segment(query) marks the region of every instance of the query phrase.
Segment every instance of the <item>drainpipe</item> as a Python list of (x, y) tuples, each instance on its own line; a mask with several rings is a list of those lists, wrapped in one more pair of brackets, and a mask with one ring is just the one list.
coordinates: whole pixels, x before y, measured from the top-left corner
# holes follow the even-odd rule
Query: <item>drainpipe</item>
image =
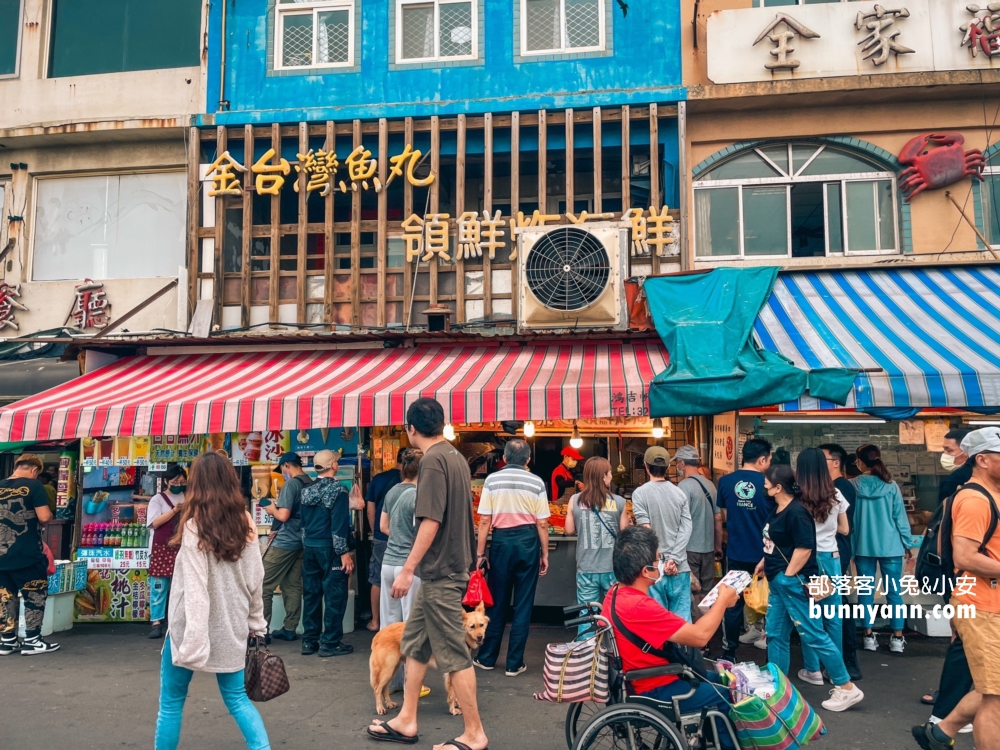
[(680, 229), (681, 251), (680, 256), (681, 270), (692, 270), (691, 253), (688, 242), (689, 236), (689, 182), (687, 144), (687, 122), (686, 101), (680, 101), (678, 105), (678, 154)]
[(218, 111), (228, 111), (230, 105), (225, 95), (226, 69), (226, 56), (227, 50), (226, 31), (227, 9), (227, 0), (221, 0), (222, 4), (221, 15), (220, 40), (220, 71)]

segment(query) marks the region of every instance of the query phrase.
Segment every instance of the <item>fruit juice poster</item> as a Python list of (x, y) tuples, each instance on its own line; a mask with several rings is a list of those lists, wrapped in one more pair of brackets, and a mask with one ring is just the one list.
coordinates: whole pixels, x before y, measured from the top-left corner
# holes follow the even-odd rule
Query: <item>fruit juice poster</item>
[(150, 596), (148, 570), (112, 570), (88, 570), (87, 586), (75, 596), (74, 603), (74, 620), (78, 622), (130, 622), (147, 621), (149, 617), (149, 600)]

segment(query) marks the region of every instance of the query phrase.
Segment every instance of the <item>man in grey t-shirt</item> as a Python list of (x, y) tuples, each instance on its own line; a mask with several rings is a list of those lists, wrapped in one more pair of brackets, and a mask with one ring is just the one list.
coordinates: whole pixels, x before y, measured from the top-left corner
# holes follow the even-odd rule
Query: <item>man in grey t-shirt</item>
[(658, 551), (661, 577), (649, 590), (649, 594), (665, 608), (687, 621), (691, 621), (691, 595), (690, 570), (687, 558), (687, 547), (692, 529), (692, 520), (687, 496), (665, 478), (671, 457), (667, 450), (658, 446), (652, 446), (646, 450), (644, 458), (645, 468), (650, 481), (634, 490), (632, 497), (633, 511), (637, 524), (650, 528), (656, 533), (659, 543)]
[(691, 571), (694, 606), (696, 606), (715, 584), (715, 560), (721, 558), (722, 526), (721, 512), (716, 503), (717, 490), (713, 483), (701, 474), (701, 458), (697, 449), (689, 444), (677, 449), (674, 457), (678, 472), (683, 478), (678, 484), (678, 488), (684, 492), (689, 501), (692, 520), (692, 533), (687, 548), (687, 556)]

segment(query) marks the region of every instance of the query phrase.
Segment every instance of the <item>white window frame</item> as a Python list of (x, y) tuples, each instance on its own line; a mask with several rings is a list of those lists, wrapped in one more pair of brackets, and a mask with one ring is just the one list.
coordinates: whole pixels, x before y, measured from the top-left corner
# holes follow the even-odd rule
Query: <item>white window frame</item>
[(583, 47), (568, 47), (566, 35), (565, 8), (566, 0), (558, 0), (560, 12), (560, 27), (562, 39), (561, 47), (541, 50), (527, 50), (527, 0), (517, 0), (520, 4), (520, 22), (521, 56), (528, 57), (557, 54), (572, 54), (605, 51), (607, 47), (606, 32), (607, 0), (598, 0), (599, 9), (598, 13), (600, 42), (597, 46)]
[[(356, 25), (355, 4), (354, 0), (318, 0), (314, 2), (301, 2), (283, 3), (279, 0), (275, 5), (274, 49), (274, 70), (303, 70), (317, 68), (339, 68), (352, 67), (355, 63)], [(322, 63), (316, 62), (318, 46), (319, 13), (333, 10), (347, 10), (349, 14), (348, 60), (346, 62)], [(289, 16), (306, 15), (311, 12), (313, 19), (313, 63), (302, 66), (287, 66), (283, 64), (284, 19)]]
[[(739, 253), (735, 255), (696, 255), (696, 261), (738, 261), (762, 259), (792, 259), (792, 226), (791, 189), (794, 184), (823, 182), (823, 200), (825, 247), (825, 257), (892, 255), (901, 255), (898, 214), (897, 182), (895, 173), (879, 171), (860, 173), (833, 173), (822, 175), (801, 175), (826, 148), (825, 144), (819, 147), (808, 160), (792, 174), (786, 176), (783, 170), (764, 153), (762, 149), (786, 144), (788, 151), (788, 164), (794, 166), (792, 151), (793, 146), (816, 145), (792, 142), (764, 144), (751, 150), (782, 176), (770, 178), (754, 178), (719, 180), (700, 180), (692, 183), (693, 191), (726, 188), (737, 188), (738, 205)], [(847, 184), (853, 182), (866, 182), (871, 183), (888, 180), (892, 187), (892, 213), (895, 248), (882, 249), (878, 222), (875, 228), (876, 250), (850, 250), (847, 204)], [(786, 194), (787, 249), (785, 253), (768, 255), (754, 254), (747, 255), (745, 251), (743, 200), (743, 189), (747, 187), (764, 186), (785, 186)], [(843, 252), (831, 252), (829, 239), (829, 210), (826, 184), (839, 184), (841, 199), (841, 232)], [(874, 214), (877, 222), (879, 211), (877, 192), (873, 189)], [(864, 159), (844, 148), (843, 153)], [(741, 150), (736, 156), (747, 153)], [(697, 218), (693, 224), (697, 228)]]
[(21, 53), (22, 53), (25, 0), (20, 0), (17, 25), (17, 38), (15, 44), (15, 59), (14, 72), (7, 74), (0, 74), (0, 80), (14, 79), (19, 77)]
[[(479, 0), (395, 0), (396, 4), (395, 12), (396, 18), (396, 42), (395, 59), (397, 64), (417, 64), (431, 62), (443, 62), (477, 60), (479, 56)], [(411, 58), (403, 58), (403, 8), (408, 5), (427, 5), (432, 4), (434, 8), (434, 55), (429, 57)], [(465, 4), (471, 3), (471, 27), (472, 31), (471, 54), (456, 56), (440, 56), (440, 11), (442, 5)]]
[[(990, 195), (991, 188), (988, 183), (984, 183), (980, 191), (981, 208), (983, 219), (983, 233), (987, 240), (995, 240), (988, 245), (993, 249), (1000, 249), (1000, 238), (994, 238), (990, 237), (992, 217), (994, 212)], [(983, 171), (983, 177), (1000, 177), (1000, 166), (991, 166), (990, 162), (994, 157), (992, 156), (987, 158), (987, 164)], [(998, 196), (998, 204), (1000, 204), (1000, 196)]]

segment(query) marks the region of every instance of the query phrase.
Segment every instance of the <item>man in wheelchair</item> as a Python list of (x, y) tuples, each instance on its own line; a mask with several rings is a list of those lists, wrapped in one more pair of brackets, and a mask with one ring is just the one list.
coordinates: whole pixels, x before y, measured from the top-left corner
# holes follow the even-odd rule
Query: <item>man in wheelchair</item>
[[(619, 533), (613, 550), (613, 570), (618, 583), (608, 594), (603, 605), (603, 614), (611, 621), (624, 673), (671, 664), (663, 653), (670, 643), (702, 649), (708, 643), (722, 622), (726, 609), (738, 601), (738, 593), (729, 586), (722, 586), (717, 599), (709, 611), (693, 624), (668, 611), (647, 593), (664, 573), (657, 561), (658, 539), (651, 529), (643, 527), (629, 527)], [(683, 714), (695, 713), (705, 708), (714, 708), (727, 713), (729, 706), (724, 698), (726, 690), (700, 681), (694, 686), (674, 674), (636, 679), (631, 684), (632, 693), (669, 703), (674, 696), (687, 694), (695, 687), (693, 695), (679, 702)], [(715, 675), (710, 674), (708, 679), (714, 682)]]

